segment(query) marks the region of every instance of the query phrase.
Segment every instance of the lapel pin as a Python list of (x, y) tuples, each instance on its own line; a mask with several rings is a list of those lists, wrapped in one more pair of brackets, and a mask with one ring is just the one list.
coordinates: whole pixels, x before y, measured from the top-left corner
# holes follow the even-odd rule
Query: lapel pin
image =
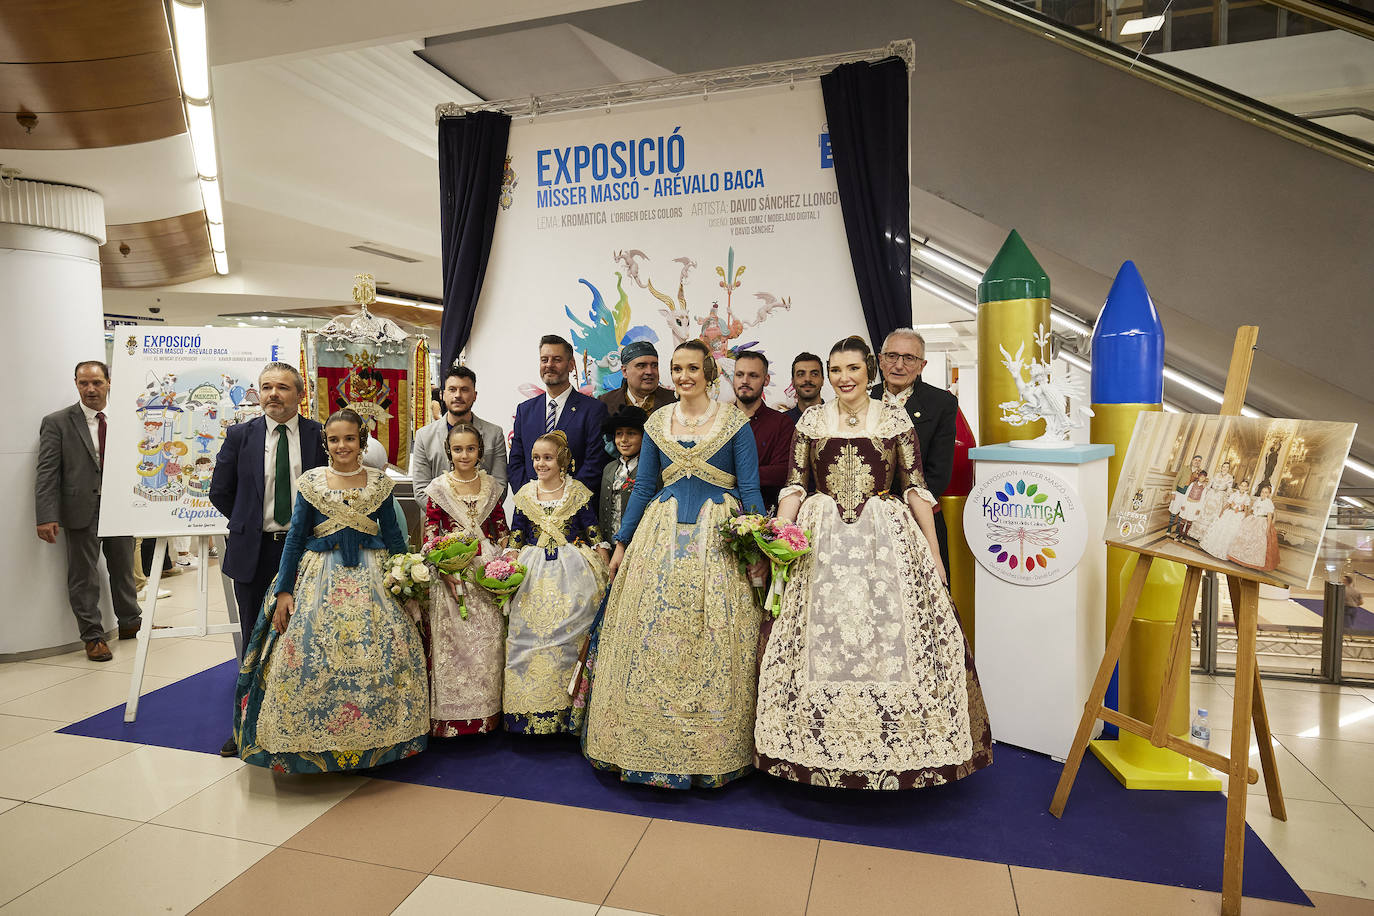
[(921, 413), (922, 412), (918, 411), (914, 413), (914, 417), (917, 418), (921, 417)]

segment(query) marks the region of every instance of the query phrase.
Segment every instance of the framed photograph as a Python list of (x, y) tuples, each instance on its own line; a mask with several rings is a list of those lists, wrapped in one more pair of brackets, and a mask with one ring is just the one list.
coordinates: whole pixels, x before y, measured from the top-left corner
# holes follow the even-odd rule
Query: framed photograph
[(1280, 585), (1306, 588), (1313, 571), (1321, 539), (1356, 427), (1350, 423), (1149, 412), (1139, 415), (1109, 509), (1106, 543), (1202, 567)]

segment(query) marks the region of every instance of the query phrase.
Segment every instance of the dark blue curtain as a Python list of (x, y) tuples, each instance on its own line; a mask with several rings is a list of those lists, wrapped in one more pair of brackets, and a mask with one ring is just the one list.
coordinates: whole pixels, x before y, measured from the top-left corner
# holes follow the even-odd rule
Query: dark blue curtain
[(872, 347), (878, 351), (889, 331), (912, 325), (909, 225), (909, 81), (905, 62), (894, 56), (880, 61), (843, 64), (821, 78), (821, 82), (839, 195), (856, 283)]
[(443, 117), (439, 123), (439, 171), (441, 202), (441, 231), (444, 309), (441, 322), (440, 376), (451, 366), (469, 339), (489, 257), (502, 182), (511, 118), (501, 112), (479, 111), (459, 117)]

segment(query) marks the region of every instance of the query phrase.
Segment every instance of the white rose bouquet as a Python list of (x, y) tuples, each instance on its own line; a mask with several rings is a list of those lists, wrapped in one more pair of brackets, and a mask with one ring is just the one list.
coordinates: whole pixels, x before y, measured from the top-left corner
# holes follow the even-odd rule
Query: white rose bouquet
[(433, 574), (426, 564), (424, 555), (415, 553), (393, 554), (386, 562), (382, 586), (400, 602), (412, 601), (422, 603), (427, 600)]

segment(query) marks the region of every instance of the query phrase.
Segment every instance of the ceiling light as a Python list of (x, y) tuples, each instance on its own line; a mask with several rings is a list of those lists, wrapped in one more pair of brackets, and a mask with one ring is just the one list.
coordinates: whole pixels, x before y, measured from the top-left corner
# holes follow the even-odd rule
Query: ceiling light
[(374, 297), (376, 302), (387, 304), (397, 305), (441, 312), (443, 311), (443, 306), (395, 296), (386, 294), (378, 294)]
[[(216, 272), (220, 275), (227, 275), (228, 271), (227, 254), (223, 251), (213, 250), (212, 253)], [(245, 323), (240, 326), (247, 326)]]
[(1357, 473), (1369, 478), (1374, 479), (1374, 467), (1369, 464), (1354, 457), (1349, 457), (1345, 463), (1346, 468)]
[(183, 93), (188, 99), (208, 100), (210, 93), (207, 43), (204, 7), (199, 3), (191, 4), (175, 0), (171, 4), (175, 37), (176, 55)]
[(420, 263), (419, 259), (410, 257), (392, 252), (381, 248), (372, 243), (365, 243), (357, 245), (351, 246), (350, 249), (406, 263)]
[(1163, 371), (1164, 378), (1218, 404), (1223, 403), (1223, 394), (1216, 389), (1197, 381), (1170, 367), (1166, 366)]
[(1134, 19), (1126, 22), (1122, 27), (1120, 33), (1122, 37), (1131, 35), (1152, 33), (1164, 25), (1165, 17), (1161, 15)]
[(218, 181), (214, 179), (201, 179), (199, 183), (206, 216), (208, 222), (223, 224), (223, 210)]
[(218, 174), (213, 113), (209, 103), (194, 103), (188, 102), (185, 106), (189, 133), (197, 170), (201, 178), (215, 178)]
[(973, 268), (954, 258), (928, 245), (917, 242), (912, 245), (913, 254), (919, 259), (925, 261), (943, 272), (963, 281), (970, 286), (975, 287), (982, 281), (982, 275)]
[(916, 287), (932, 294), (970, 314), (977, 315), (977, 307), (965, 298), (956, 295), (922, 277), (914, 276), (911, 283)]
[(212, 250), (224, 252), (226, 249), (223, 223), (209, 223), (209, 233)]

